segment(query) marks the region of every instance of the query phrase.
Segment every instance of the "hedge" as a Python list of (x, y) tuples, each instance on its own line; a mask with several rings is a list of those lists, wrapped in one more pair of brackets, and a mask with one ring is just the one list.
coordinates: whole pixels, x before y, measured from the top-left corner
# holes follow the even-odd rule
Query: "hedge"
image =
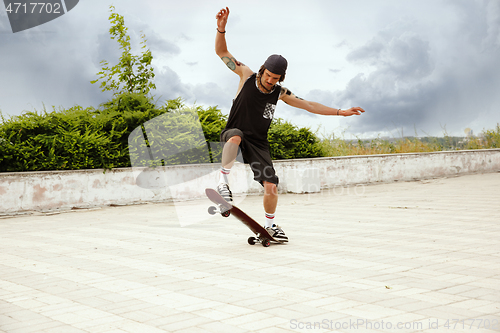
[[(155, 162), (143, 162), (142, 165), (150, 165), (215, 162), (219, 159), (220, 151), (211, 149), (209, 156), (200, 156), (200, 152), (192, 151), (182, 156), (174, 154), (181, 151), (183, 147), (200, 147), (199, 136), (189, 137), (185, 133), (197, 133), (201, 123), (202, 137), (207, 142), (218, 142), (220, 133), (226, 124), (227, 117), (216, 107), (186, 107), (180, 98), (167, 101), (164, 105), (156, 106), (150, 97), (135, 93), (124, 93), (118, 95), (98, 108), (77, 106), (67, 109), (37, 112), (26, 112), (22, 115), (6, 118), (0, 114), (2, 121), (0, 125), (0, 172), (94, 169), (99, 168), (108, 169), (131, 166), (131, 156), (129, 152), (144, 149), (156, 156), (163, 155), (162, 159)], [(269, 133), (270, 146), (273, 159), (299, 158), (324, 156), (318, 140), (308, 128), (299, 128), (280, 119), (276, 119), (271, 126)], [(129, 145), (129, 140), (134, 129), (136, 134), (142, 131), (144, 139), (142, 146), (137, 142)], [(162, 128), (146, 128), (154, 125)]]

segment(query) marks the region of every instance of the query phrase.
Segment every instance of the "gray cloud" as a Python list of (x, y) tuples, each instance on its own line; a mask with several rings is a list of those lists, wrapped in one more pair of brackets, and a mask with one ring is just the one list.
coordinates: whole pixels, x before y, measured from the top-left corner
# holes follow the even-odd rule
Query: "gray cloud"
[(149, 31), (146, 35), (147, 44), (153, 55), (156, 54), (178, 55), (182, 51), (178, 46), (171, 42), (166, 39), (162, 38), (157, 32), (153, 31)]
[[(138, 17), (130, 15), (126, 17), (126, 21), (125, 23), (129, 28), (128, 33), (131, 37), (131, 43), (134, 45), (133, 52), (138, 53), (144, 51), (139, 48), (140, 42), (142, 41), (141, 37), (144, 33), (146, 40), (147, 48), (150, 49), (153, 55), (170, 56), (174, 56), (181, 53), (181, 49), (173, 42), (165, 38), (156, 30), (148, 24), (139, 19)], [(114, 40), (113, 43), (117, 43)]]
[[(366, 71), (353, 76), (344, 89), (339, 91), (313, 90), (301, 97), (335, 107), (346, 108), (352, 106), (361, 106), (368, 111), (361, 116), (349, 118), (342, 122), (348, 128), (348, 132), (360, 136), (376, 136), (381, 133), (413, 135), (416, 129), (418, 135), (442, 135), (445, 130), (452, 135), (461, 135), (466, 127), (474, 127), (476, 131), (494, 128), (499, 119), (500, 91), (500, 0), (480, 1), (447, 1), (438, 25), (422, 18), (404, 17), (390, 23), (363, 44), (350, 50), (346, 58), (351, 64)], [(294, 115), (308, 115), (294, 109), (287, 111)]]
[(2, 34), (11, 33), (11, 29), (6, 12), (3, 12), (3, 10), (0, 10), (0, 33)]
[(413, 31), (409, 30), (410, 26), (404, 22), (398, 22), (381, 32), (365, 45), (351, 52), (347, 58), (350, 62), (367, 64), (377, 69), (368, 75), (360, 74), (350, 81), (345, 91), (338, 94), (338, 99), (343, 105), (363, 106), (370, 111), (365, 114), (362, 119), (353, 125), (359, 131), (372, 131), (396, 124), (410, 126), (426, 123), (426, 115), (421, 112), (434, 94), (433, 84), (430, 77), (434, 70), (433, 61), (430, 54), (429, 43)]
[(428, 76), (432, 73), (433, 67), (430, 57), (430, 50), (429, 43), (420, 36), (411, 30), (411, 26), (404, 21), (398, 21), (387, 29), (381, 32), (373, 39), (363, 46), (350, 53), (347, 57), (348, 61), (356, 63), (366, 63), (377, 68), (377, 76), (383, 73), (386, 78), (401, 83), (414, 81)]
[(180, 97), (187, 103), (205, 106), (218, 106), (227, 111), (231, 106), (232, 95), (229, 94), (227, 90), (224, 89), (215, 83), (198, 84), (194, 85), (183, 82), (180, 76), (168, 66), (164, 66), (158, 71), (156, 71), (156, 78), (155, 83), (157, 87), (156, 92), (158, 98), (160, 98), (160, 103), (170, 99), (174, 99)]
[(122, 52), (121, 51), (117, 42), (111, 39), (108, 33), (101, 33), (96, 36), (97, 40), (97, 46), (94, 53), (92, 60), (96, 68), (101, 68), (101, 61), (105, 60), (106, 61), (111, 64), (115, 64), (118, 62)]
[[(350, 81), (345, 90), (334, 94), (344, 104), (364, 106), (369, 112), (355, 120), (351, 123), (353, 130), (359, 133), (372, 133), (382, 130), (404, 129), (404, 132), (413, 134), (415, 127), (422, 132), (441, 133), (446, 126), (457, 129), (464, 128), (477, 119), (478, 115), (494, 111), (500, 101), (499, 97), (492, 97), (495, 92), (500, 90), (500, 55), (498, 22), (500, 10), (499, 2), (489, 1), (482, 6), (476, 2), (453, 2), (453, 6), (460, 14), (460, 23), (449, 35), (447, 40), (440, 41), (445, 44), (433, 49), (426, 36), (420, 33), (413, 22), (399, 21), (382, 30), (371, 40), (364, 45), (352, 51), (347, 58), (350, 62), (372, 66), (376, 69), (367, 75), (360, 73)], [(470, 23), (478, 21), (483, 22), (476, 25)]]
[[(4, 114), (14, 115), (33, 110), (41, 111), (44, 107), (50, 111), (53, 107), (70, 107), (78, 104), (86, 107), (91, 105), (96, 106), (106, 100), (106, 94), (102, 94), (97, 85), (91, 85), (90, 80), (94, 79), (97, 71), (95, 65), (98, 56), (94, 45), (90, 48), (88, 41), (84, 39), (75, 40), (75, 36), (79, 36), (78, 32), (81, 22), (77, 20), (73, 21), (67, 19), (68, 25), (48, 23), (39, 27), (13, 34), (8, 26), (8, 31), (4, 30), (6, 17), (0, 17), (2, 24), (0, 39), (2, 50), (0, 69), (3, 79), (8, 78), (8, 82), (3, 80), (0, 95), (0, 108)], [(66, 19), (62, 17), (54, 21)]]
[[(84, 107), (92, 106), (96, 107), (113, 96), (111, 92), (101, 92), (100, 82), (92, 85), (90, 81), (99, 77), (95, 74), (101, 70), (101, 61), (105, 60), (112, 66), (118, 62), (122, 52), (116, 40), (111, 39), (109, 34), (108, 5), (100, 4), (99, 18), (94, 15), (91, 23), (86, 20), (87, 14), (96, 10), (96, 3), (79, 6), (77, 15), (68, 14), (65, 22), (61, 21), (13, 34), (6, 15), (0, 9), (0, 43), (2, 47), (2, 60), (0, 64), (0, 72), (3, 78), (8, 78), (9, 82), (3, 82), (0, 92), (0, 110), (5, 114), (14, 115), (35, 109), (40, 112), (44, 106), (50, 111), (53, 105), (67, 108), (78, 104)], [(131, 37), (132, 53), (139, 54), (143, 51), (140, 47), (141, 33), (146, 34), (147, 46), (155, 58), (153, 62), (157, 89), (154, 94), (161, 104), (165, 100), (181, 97), (188, 103), (194, 103), (206, 105), (219, 105), (229, 108), (232, 97), (223, 89), (214, 83), (198, 84), (194, 85), (183, 81), (175, 69), (165, 66), (161, 62), (172, 57), (178, 56), (181, 52), (181, 47), (166, 38), (138, 16), (127, 14), (122, 7), (116, 11), (125, 16), (125, 25), (129, 28), (128, 33)], [(186, 35), (180, 34), (182, 41), (191, 41)], [(189, 66), (196, 66), (198, 62), (190, 62)]]
[(212, 106), (218, 106), (223, 109), (230, 109), (232, 99), (234, 96), (224, 89), (218, 85), (214, 83), (206, 83), (204, 84), (199, 84), (194, 86), (193, 92), (196, 97), (196, 103)]
[(193, 94), (188, 84), (183, 83), (179, 75), (168, 66), (164, 66), (159, 70), (155, 70), (155, 83), (157, 88), (156, 92), (162, 100), (173, 99), (180, 97), (188, 101), (193, 99)]
[[(2, 60), (0, 64), (0, 71), (4, 78), (9, 78), (9, 82), (2, 85), (2, 95), (7, 97), (17, 110), (7, 110), (19, 113), (24, 110), (30, 110), (34, 108), (41, 111), (43, 102), (49, 111), (53, 105), (57, 107), (62, 105), (69, 107), (79, 103), (86, 105), (85, 101), (101, 101), (89, 83), (92, 72), (87, 57), (71, 45), (60, 45), (61, 32), (43, 32), (35, 29), (31, 31), (21, 32), (15, 35), (11, 34), (4, 34), (0, 35), (2, 43)], [(32, 102), (38, 100), (38, 104), (27, 104), (26, 100)], [(0, 106), (3, 111), (4, 103), (1, 99)], [(28, 93), (30, 98), (25, 98)], [(86, 81), (86, 85), (81, 83)]]
[[(111, 92), (101, 92), (100, 82), (93, 85), (89, 82), (99, 77), (95, 74), (101, 70), (101, 61), (106, 60), (112, 66), (118, 62), (122, 52), (117, 41), (111, 39), (108, 31), (109, 23), (106, 12), (100, 12), (101, 18), (90, 25), (85, 20), (85, 11), (93, 8), (81, 6), (77, 15), (68, 14), (65, 22), (50, 23), (45, 25), (14, 34), (11, 31), (7, 16), (0, 9), (0, 43), (2, 47), (2, 58), (0, 64), (0, 70), (3, 78), (8, 78), (9, 82), (2, 82), (2, 89), (0, 93), (0, 110), (5, 114), (14, 115), (33, 110), (41, 111), (44, 107), (50, 111), (53, 106), (66, 108), (76, 105), (96, 107), (113, 96)], [(135, 26), (138, 25), (146, 32), (147, 47), (151, 49), (154, 56), (166, 56), (180, 54), (180, 48), (162, 37), (146, 25), (136, 22), (133, 18), (125, 22), (128, 27), (134, 54), (144, 51), (139, 46), (141, 31)], [(187, 92), (171, 84), (174, 89), (168, 95), (183, 94)], [(176, 75), (169, 72), (167, 76), (172, 78)]]

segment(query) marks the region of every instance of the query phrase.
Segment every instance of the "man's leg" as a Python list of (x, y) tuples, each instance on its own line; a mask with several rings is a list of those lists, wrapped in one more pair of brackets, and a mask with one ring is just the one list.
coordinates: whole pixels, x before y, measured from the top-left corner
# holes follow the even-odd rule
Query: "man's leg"
[(274, 219), (278, 201), (278, 194), (277, 185), (271, 182), (263, 181), (264, 191), (264, 197), (263, 201), (265, 213), (266, 220), (265, 227), (272, 236), (277, 239), (283, 241), (287, 242), (288, 238), (280, 227), (276, 225)]
[(231, 170), (237, 157), (238, 149), (242, 139), (237, 135), (232, 137), (225, 143), (222, 154), (221, 172), (220, 176), (219, 185), (228, 184), (228, 177)]
[(239, 146), (241, 143), (241, 137), (237, 135), (235, 135), (228, 140), (224, 146), (222, 154), (222, 167), (226, 169), (231, 169), (237, 157), (238, 150)]
[(286, 242), (288, 238), (280, 227), (277, 226), (274, 220), (276, 210), (278, 201), (278, 191), (277, 186), (279, 179), (276, 175), (269, 150), (259, 148), (246, 141), (243, 154), (245, 162), (249, 164), (254, 174), (254, 180), (258, 181), (264, 188), (264, 193), (263, 204), (266, 218), (265, 227), (269, 234), (278, 240)]
[(229, 188), (229, 184), (228, 177), (236, 159), (237, 158), (238, 150), (242, 140), (242, 133), (240, 136), (241, 131), (237, 130), (231, 130), (223, 135), (223, 140), (227, 140), (224, 146), (222, 154), (222, 161), (221, 166), (220, 177), (219, 182), (217, 188), (218, 192), (226, 201), (230, 203), (233, 201), (231, 192)]
[[(277, 188), (276, 184), (265, 181), (263, 182), (264, 190), (264, 200), (263, 198), (264, 209), (267, 217), (272, 216), (273, 219), (276, 211), (278, 200), (278, 195)], [(270, 225), (265, 225), (268, 226), (272, 226)]]

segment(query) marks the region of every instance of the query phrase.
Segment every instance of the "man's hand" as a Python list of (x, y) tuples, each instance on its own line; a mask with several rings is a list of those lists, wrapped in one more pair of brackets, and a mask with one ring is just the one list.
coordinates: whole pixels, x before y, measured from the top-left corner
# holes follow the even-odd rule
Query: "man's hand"
[(360, 114), (365, 112), (365, 110), (360, 107), (353, 107), (348, 109), (342, 110), (341, 110), (339, 115), (346, 116), (360, 115)]
[(229, 14), (229, 9), (227, 6), (225, 9), (221, 9), (217, 14), (216, 17), (217, 21), (217, 25), (219, 32), (223, 33), (224, 31), (225, 33), (225, 29), (227, 22)]

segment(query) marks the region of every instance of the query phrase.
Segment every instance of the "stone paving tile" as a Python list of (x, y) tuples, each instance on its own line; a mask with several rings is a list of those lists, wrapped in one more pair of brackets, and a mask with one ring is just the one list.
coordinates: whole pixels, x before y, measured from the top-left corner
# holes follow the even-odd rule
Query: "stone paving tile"
[(204, 325), (215, 322), (214, 321), (214, 320), (206, 317), (200, 316), (196, 316), (191, 319), (186, 320), (178, 321), (164, 325), (162, 325), (158, 326), (158, 328), (167, 332), (171, 332), (175, 331), (191, 329), (199, 327), (201, 328), (202, 325)]
[[(277, 327), (273, 327), (265, 329), (264, 329), (259, 332), (262, 333), (277, 333), (294, 332), (301, 332), (297, 329), (288, 329)], [(317, 331), (320, 332), (322, 331)]]
[[(266, 332), (360, 332), (395, 332), (387, 327), (377, 327), (381, 322), (413, 326), (403, 332), (436, 332), (428, 326), (438, 320), (440, 332), (466, 332), (443, 326), (449, 320), (498, 320), (500, 316), (500, 212), (498, 208), (500, 172), (431, 180), (366, 186), (361, 194), (328, 190), (312, 195), (281, 195), (276, 218), (290, 237), (290, 244), (267, 247), (246, 245), (249, 230), (233, 218), (215, 217), (181, 228), (176, 220), (174, 204), (152, 204), (53, 214), (24, 215), (0, 220), (0, 332), (92, 332)], [(252, 217), (262, 216), (261, 196), (249, 196), (239, 205)], [(313, 330), (294, 324), (308, 322), (326, 325)], [(209, 206), (206, 199), (189, 203), (193, 208)], [(474, 332), (495, 332), (480, 326)], [(353, 323), (372, 324), (356, 328)]]
[(234, 326), (230, 325), (220, 322), (215, 322), (213, 323), (206, 324), (199, 326), (199, 327), (208, 331), (212, 333), (238, 333), (251, 332), (255, 332), (238, 326)]

